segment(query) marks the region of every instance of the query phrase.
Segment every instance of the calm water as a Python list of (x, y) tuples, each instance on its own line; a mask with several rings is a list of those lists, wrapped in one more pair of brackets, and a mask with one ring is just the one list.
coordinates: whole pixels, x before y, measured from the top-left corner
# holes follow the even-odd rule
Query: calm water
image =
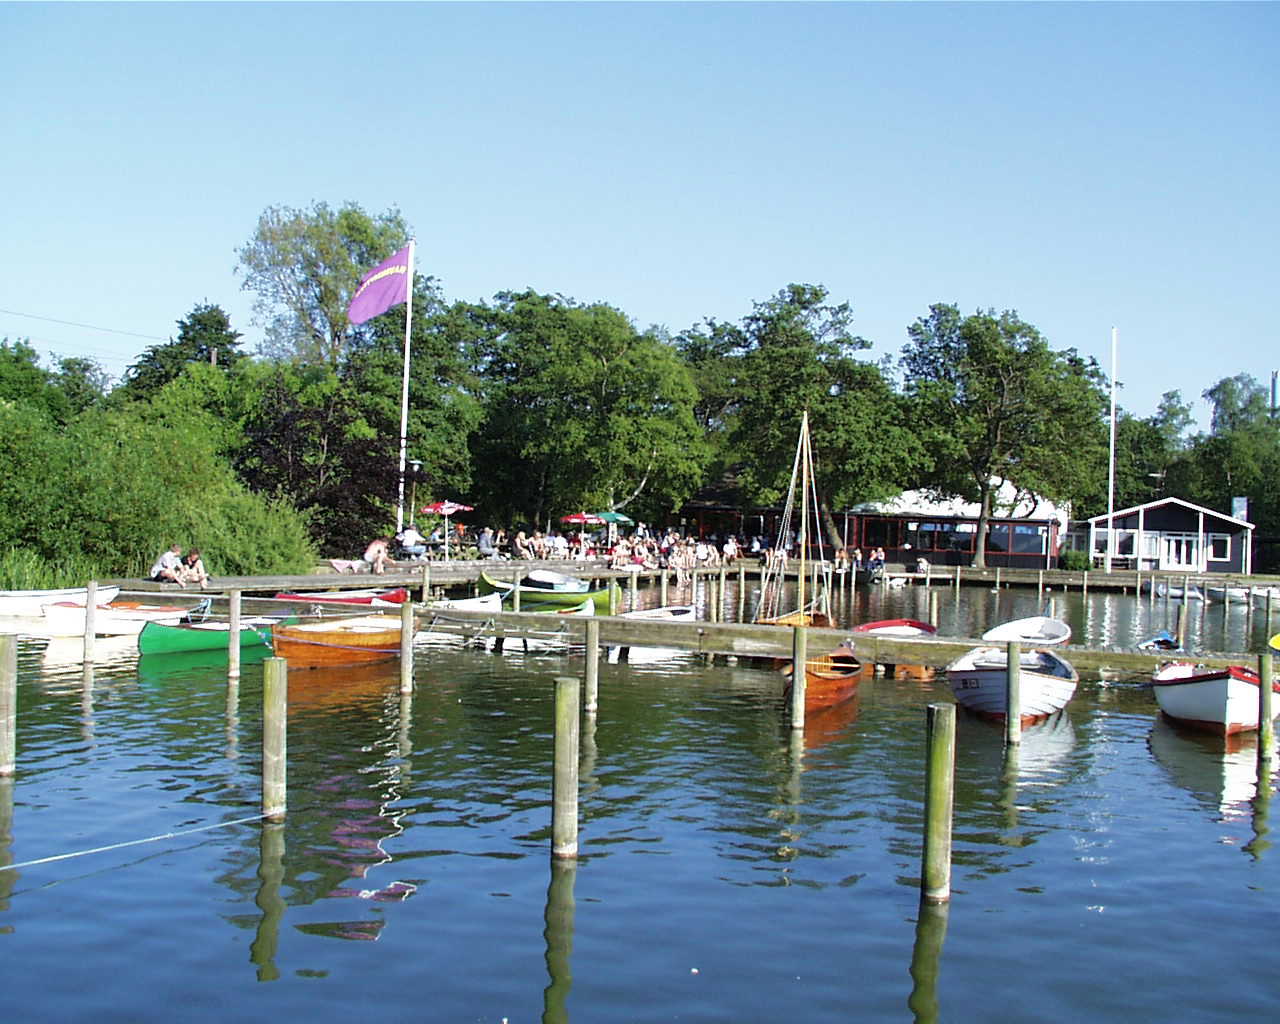
[(1086, 678), (1066, 714), (1028, 731), (1016, 764), (1005, 760), (1000, 729), (960, 716), (952, 905), (922, 917), (918, 900), (925, 703), (949, 698), (944, 684), (864, 682), (858, 702), (813, 718), (801, 743), (786, 728), (775, 673), (682, 660), (659, 667), (601, 665), (601, 712), (582, 732), (582, 857), (575, 870), (549, 864), (552, 685), (555, 675), (582, 672), (581, 658), (419, 648), (413, 698), (397, 694), (396, 667), (290, 675), (290, 813), (283, 827), (254, 822), (259, 795), (261, 671), (253, 665), (232, 692), (217, 667), (115, 652), (87, 678), (56, 645), (20, 643), (18, 777), (0, 785), (0, 863), (16, 864), (91, 849), (93, 854), (0, 872), (0, 969), (7, 1015), (16, 1020), (311, 1020), (568, 1021), (1127, 1020), (1232, 1021), (1271, 1017), (1280, 991), (1274, 942), (1280, 862), (1267, 819), (1280, 805), (1254, 796), (1252, 739), (1226, 745), (1182, 734), (1159, 720), (1147, 687)]

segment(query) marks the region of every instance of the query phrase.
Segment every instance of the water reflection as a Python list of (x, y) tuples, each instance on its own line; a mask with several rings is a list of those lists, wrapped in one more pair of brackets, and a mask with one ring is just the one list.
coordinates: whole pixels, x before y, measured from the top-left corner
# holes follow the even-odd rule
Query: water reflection
[(281, 888), (284, 878), (285, 824), (266, 821), (261, 824), (257, 875), (259, 882), (254, 902), (262, 913), (250, 949), (250, 960), (257, 968), (257, 980), (272, 981), (279, 979), (280, 972), (275, 962), (279, 943), (279, 930), (287, 906), (281, 894)]
[[(10, 900), (17, 882), (18, 872), (7, 869), (14, 861), (12, 850), (13, 840), (14, 777), (10, 775), (2, 775), (0, 779), (0, 911), (8, 911), (10, 907)], [(9, 934), (12, 930), (12, 926), (2, 926), (0, 930), (0, 934)]]
[(572, 959), (575, 907), (574, 890), (577, 868), (575, 861), (552, 858), (544, 914), (545, 963), (549, 980), (544, 990), (542, 1021), (546, 1024), (568, 1024), (567, 1002), (572, 986)]
[(946, 902), (938, 903), (921, 899), (919, 906), (910, 970), (913, 987), (907, 1003), (914, 1020), (920, 1024), (932, 1024), (940, 1019), (937, 988), (942, 953), (948, 922), (950, 904)]

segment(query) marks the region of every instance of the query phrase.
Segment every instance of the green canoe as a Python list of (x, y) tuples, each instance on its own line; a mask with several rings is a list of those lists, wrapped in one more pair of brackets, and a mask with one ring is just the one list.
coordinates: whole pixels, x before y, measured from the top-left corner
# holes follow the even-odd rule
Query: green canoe
[[(578, 590), (559, 590), (522, 584), (519, 589), (520, 610), (532, 611), (555, 610), (574, 607), (589, 599), (593, 603), (596, 614), (609, 615), (621, 607), (622, 591), (615, 581), (598, 589)], [(512, 603), (513, 581), (493, 577), (481, 570), (479, 580), (480, 593), (499, 593), (509, 610)]]
[[(200, 651), (227, 651), (230, 622), (223, 620), (209, 620), (197, 623), (168, 625), (150, 621), (144, 625), (138, 637), (138, 649), (141, 654), (155, 654)], [(242, 619), (240, 625), (240, 649), (271, 644), (271, 625), (280, 619), (255, 617)]]

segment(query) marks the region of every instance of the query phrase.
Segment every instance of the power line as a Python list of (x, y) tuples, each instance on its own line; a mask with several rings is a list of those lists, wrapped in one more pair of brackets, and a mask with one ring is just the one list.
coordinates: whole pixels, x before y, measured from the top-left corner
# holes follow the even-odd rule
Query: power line
[(5, 309), (0, 309), (0, 313), (18, 316), (75, 327), (145, 339), (166, 342), (170, 340), (169, 338), (149, 335), (134, 332), (63, 320)]

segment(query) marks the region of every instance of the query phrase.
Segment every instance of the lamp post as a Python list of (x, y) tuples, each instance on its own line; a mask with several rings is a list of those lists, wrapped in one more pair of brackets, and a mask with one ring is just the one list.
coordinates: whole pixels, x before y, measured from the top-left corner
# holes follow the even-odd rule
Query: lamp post
[(409, 465), (411, 473), (411, 492), (409, 508), (409, 522), (416, 522), (416, 484), (422, 465), (421, 461), (417, 460), (409, 460)]

